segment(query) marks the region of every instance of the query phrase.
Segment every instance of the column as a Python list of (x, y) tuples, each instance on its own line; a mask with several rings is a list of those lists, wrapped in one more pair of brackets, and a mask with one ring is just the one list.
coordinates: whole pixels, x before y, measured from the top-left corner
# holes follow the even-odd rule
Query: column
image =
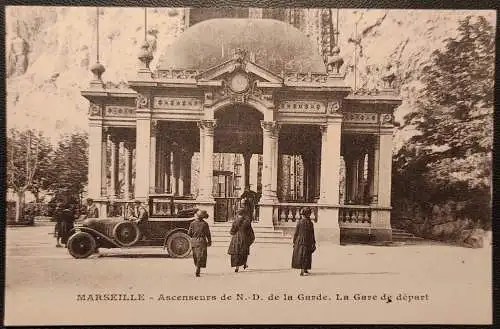
[(188, 151), (185, 156), (186, 157), (185, 161), (186, 167), (184, 185), (185, 188), (184, 195), (191, 195), (192, 193), (191, 189), (192, 167), (192, 161), (193, 153), (192, 151)]
[(321, 167), (320, 200), (317, 202), (321, 205), (318, 212), (318, 221), (316, 225), (318, 229), (317, 240), (328, 240), (336, 243), (340, 243), (340, 230), (338, 220), (339, 190), (340, 176), (340, 159), (341, 137), (341, 125), (342, 119), (340, 116), (328, 117), (328, 123), (321, 127), (322, 132)]
[(112, 134), (111, 137), (111, 167), (110, 169), (111, 173), (110, 190), (110, 194), (111, 198), (116, 198), (118, 194), (117, 192), (118, 178), (118, 164), (119, 148), (119, 144), (118, 137), (116, 134)]
[(384, 134), (380, 135), (379, 140), (379, 153), (378, 180), (378, 205), (385, 207), (391, 207), (391, 188), (392, 166), (392, 133), (390, 134)]
[(144, 101), (145, 96), (139, 96), (136, 122), (136, 167), (135, 190), (135, 198), (140, 200), (146, 202), (149, 194), (150, 176), (151, 136), (152, 138), (151, 129), (152, 131), (151, 112), (145, 107), (149, 102), (149, 100)]
[(156, 186), (156, 191), (159, 193), (164, 193), (164, 189), (163, 185), (164, 179), (164, 162), (165, 154), (164, 156), (165, 146), (164, 148), (165, 141), (162, 133), (161, 131), (158, 135), (157, 140), (157, 157), (156, 155), (157, 160), (156, 162), (157, 164), (155, 184)]
[(260, 201), (259, 214), (259, 225), (264, 226), (273, 226), (273, 205), (275, 201), (272, 192), (273, 185), (272, 181), (273, 177), (273, 163), (275, 160), (275, 155), (273, 154), (275, 139), (277, 133), (278, 125), (276, 121), (261, 121), (261, 126), (263, 130), (263, 155), (262, 178), (262, 196)]
[(364, 178), (365, 166), (365, 154), (363, 150), (358, 160), (358, 172), (357, 174), (358, 178), (357, 199), (359, 204), (363, 204), (364, 200), (364, 194), (365, 188), (364, 184), (365, 184)]
[(108, 128), (105, 128), (105, 130), (104, 135), (102, 140), (101, 167), (101, 188), (100, 195), (103, 197), (107, 197), (107, 153), (107, 146), (109, 134)]
[(244, 165), (244, 183), (243, 187), (250, 186), (250, 173), (251, 167), (250, 169), (251, 164), (251, 160), (253, 155), (251, 152), (245, 152), (247, 153), (243, 153)]
[(169, 192), (170, 193), (174, 195), (176, 194), (176, 185), (175, 158), (175, 153), (173, 149), (170, 151), (169, 160), (169, 179), (170, 183)]
[(278, 164), (279, 142), (279, 134), (280, 126), (278, 123), (275, 128), (272, 132), (272, 153), (271, 174), (272, 172), (271, 179), (271, 196), (274, 202), (278, 202), (277, 193), (278, 171)]
[(249, 179), (249, 183), (247, 183), (253, 191), (257, 191), (258, 181), (258, 162), (259, 154), (252, 154), (252, 156), (250, 160)]
[(169, 193), (171, 192), (170, 179), (170, 164), (171, 146), (170, 148), (171, 143), (167, 140), (164, 145), (164, 151), (163, 172), (163, 192), (165, 193)]
[(353, 157), (350, 162), (350, 200), (352, 204), (356, 203), (357, 192), (358, 182), (358, 161), (359, 160), (354, 157)]
[(105, 180), (102, 179), (103, 173), (105, 174), (105, 165), (104, 167), (106, 157), (105, 138), (105, 133), (103, 138), (102, 120), (96, 121), (91, 120), (89, 126), (89, 155), (88, 162), (89, 160), (88, 171), (88, 196), (91, 198), (96, 199), (100, 198), (102, 187), (105, 187)]
[(378, 137), (378, 142), (375, 149), (375, 153), (374, 170), (376, 179), (374, 179), (374, 190), (377, 194), (376, 203), (372, 207), (371, 230), (378, 241), (388, 241), (392, 240), (392, 232), (390, 220), (391, 200), (391, 184), (392, 162), (392, 128), (390, 131), (381, 133)]
[(316, 148), (316, 150), (314, 164), (315, 190), (314, 201), (317, 203), (320, 197), (321, 168), (321, 147), (318, 145)]
[(274, 156), (273, 152), (274, 148), (274, 132), (277, 128), (277, 123), (274, 121), (261, 121), (261, 125), (263, 130), (263, 158), (262, 181), (262, 196), (261, 200), (265, 202), (264, 203), (273, 201), (272, 189), (273, 169)]
[(186, 178), (186, 153), (182, 150), (179, 154), (179, 187), (178, 191), (179, 195), (184, 196), (185, 193), (184, 182)]
[(376, 136), (371, 156), (372, 167), (371, 172), (372, 172), (371, 179), (370, 187), (371, 203), (373, 205), (378, 205), (378, 196), (379, 174), (379, 170), (380, 148), (380, 143), (379, 136)]
[(203, 120), (199, 122), (200, 134), (200, 147), (201, 151), (200, 172), (200, 182), (199, 186), (200, 190), (199, 195), (199, 199), (206, 200), (212, 200), (213, 198), (212, 194), (213, 184), (213, 147), (214, 131), (216, 124), (216, 120)]
[(131, 173), (132, 165), (132, 144), (129, 142), (125, 142), (124, 145), (124, 159), (125, 163), (124, 174), (124, 197), (127, 201), (131, 199), (130, 194), (131, 179), (132, 177)]
[(149, 193), (156, 193), (156, 169), (157, 165), (156, 152), (156, 146), (158, 126), (158, 120), (152, 120), (151, 123), (150, 142), (149, 157), (148, 155), (149, 163)]

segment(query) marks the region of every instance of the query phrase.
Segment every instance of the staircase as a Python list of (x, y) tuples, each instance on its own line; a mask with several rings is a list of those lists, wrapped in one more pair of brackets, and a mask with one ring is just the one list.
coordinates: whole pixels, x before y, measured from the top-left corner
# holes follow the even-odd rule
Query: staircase
[[(264, 244), (292, 244), (292, 240), (290, 236), (285, 236), (282, 231), (278, 230), (271, 226), (262, 226), (255, 224), (251, 224), (255, 234), (255, 243)], [(228, 246), (230, 242), (231, 238), (230, 231), (231, 227), (231, 223), (216, 223), (210, 226), (210, 229), (212, 237), (212, 241), (214, 246)]]
[(392, 241), (395, 242), (404, 242), (408, 244), (416, 244), (416, 243), (425, 241), (425, 239), (416, 236), (401, 229), (392, 229)]

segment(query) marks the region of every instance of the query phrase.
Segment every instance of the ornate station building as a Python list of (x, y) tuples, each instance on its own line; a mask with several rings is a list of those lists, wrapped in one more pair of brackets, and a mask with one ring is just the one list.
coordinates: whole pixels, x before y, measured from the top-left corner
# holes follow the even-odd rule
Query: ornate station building
[[(258, 221), (255, 225), (278, 228), (294, 227), (301, 207), (312, 207), (317, 239), (336, 241), (360, 234), (382, 241), (391, 240), (391, 180), (393, 112), (401, 102), (394, 87), (395, 74), (389, 65), (381, 78), (381, 88), (369, 94), (357, 93), (344, 83), (345, 70), (339, 48), (332, 41), (327, 48), (316, 44), (293, 24), (294, 12), (245, 9), (225, 14), (233, 18), (211, 17), (209, 9), (187, 10), (184, 14), (186, 29), (161, 55), (156, 71), (149, 68), (152, 57), (148, 42), (144, 43), (139, 59), (141, 67), (126, 89), (107, 89), (101, 78), (105, 68), (100, 64), (93, 65), (94, 79), (82, 95), (90, 101), (89, 122), (89, 182), (88, 195), (101, 207), (100, 215), (105, 217), (110, 203), (127, 203), (136, 198), (149, 203), (152, 215), (173, 215), (181, 209), (194, 206), (208, 211), (212, 225), (233, 219), (239, 196), (246, 185), (261, 195), (257, 210)], [(332, 35), (330, 31), (322, 31), (321, 16), (315, 30)]]

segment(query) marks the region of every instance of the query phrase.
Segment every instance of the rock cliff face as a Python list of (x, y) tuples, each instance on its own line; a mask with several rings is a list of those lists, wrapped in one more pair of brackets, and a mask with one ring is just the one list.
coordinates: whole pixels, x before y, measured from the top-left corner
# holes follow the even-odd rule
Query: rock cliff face
[[(6, 7), (7, 115), (8, 127), (30, 127), (40, 129), (55, 140), (62, 134), (71, 132), (76, 129), (87, 130), (87, 119), (88, 103), (80, 94), (80, 90), (87, 88), (91, 78), (90, 67), (96, 60), (96, 9), (84, 7)], [(494, 11), (353, 10), (341, 9), (339, 13), (339, 45), (348, 74), (345, 81), (354, 88), (354, 45), (357, 44), (357, 66), (356, 87), (368, 87), (372, 80), (371, 75), (388, 62), (393, 63), (399, 75), (399, 83), (404, 103), (397, 111), (396, 119), (401, 120), (402, 116), (411, 111), (420, 85), (419, 78), (420, 70), (434, 50), (442, 47), (444, 39), (455, 35), (458, 20), (468, 15), (484, 15), (494, 24), (496, 19)], [(137, 55), (144, 37), (144, 10), (140, 8), (100, 8), (100, 61), (106, 68), (103, 78), (116, 84), (123, 83), (135, 75), (137, 68)], [(183, 9), (149, 8), (148, 13), (148, 25), (147, 38), (153, 49), (154, 59), (151, 66), (155, 67), (162, 50), (181, 34), (185, 25), (186, 13)], [(301, 9), (293, 24), (318, 43), (318, 50), (321, 49), (321, 11), (317, 9)], [(335, 20), (337, 10), (333, 10)]]

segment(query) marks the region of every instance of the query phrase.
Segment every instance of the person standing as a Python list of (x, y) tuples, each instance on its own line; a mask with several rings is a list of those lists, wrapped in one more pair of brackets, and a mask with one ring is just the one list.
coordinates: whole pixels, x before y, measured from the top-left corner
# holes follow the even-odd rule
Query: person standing
[(316, 249), (316, 244), (314, 230), (314, 226), (310, 218), (311, 214), (311, 208), (302, 208), (300, 213), (301, 217), (297, 224), (293, 239), (292, 268), (301, 270), (300, 275), (309, 274), (308, 270), (311, 270), (312, 256), (313, 253)]
[(74, 226), (74, 213), (71, 205), (70, 204), (66, 204), (63, 208), (61, 215), (60, 214), (61, 220), (60, 224), (61, 226), (60, 232), (61, 236), (61, 243), (66, 244), (68, 240), (70, 233)]
[(236, 219), (233, 221), (230, 233), (232, 235), (230, 243), (228, 250), (228, 254), (231, 255), (231, 267), (235, 267), (235, 272), (239, 272), (239, 266), (243, 266), (244, 269), (248, 268), (247, 261), (250, 249), (250, 245), (254, 242), (255, 238), (253, 230), (251, 226), (251, 220), (246, 215), (245, 209), (240, 209), (237, 213)]
[(62, 209), (62, 203), (58, 202), (55, 207), (53, 214), (53, 218), (54, 218), (56, 223), (54, 229), (54, 235), (56, 239), (56, 247), (59, 248), (63, 246), (59, 243), (62, 237)]
[(143, 239), (149, 239), (150, 237), (149, 227), (148, 222), (149, 216), (148, 211), (143, 203), (139, 200), (135, 200), (135, 206), (131, 215), (131, 219), (137, 224), (143, 236)]
[(245, 188), (244, 192), (241, 194), (240, 199), (243, 203), (250, 217), (251, 221), (255, 220), (255, 209), (260, 199), (259, 194), (251, 190), (249, 185), (246, 185)]
[(195, 266), (196, 267), (195, 276), (200, 277), (200, 268), (206, 268), (207, 258), (207, 247), (211, 246), (211, 234), (208, 223), (204, 219), (209, 217), (208, 213), (204, 210), (198, 210), (195, 215), (195, 219), (191, 223), (188, 230), (188, 234), (191, 238), (192, 253)]

